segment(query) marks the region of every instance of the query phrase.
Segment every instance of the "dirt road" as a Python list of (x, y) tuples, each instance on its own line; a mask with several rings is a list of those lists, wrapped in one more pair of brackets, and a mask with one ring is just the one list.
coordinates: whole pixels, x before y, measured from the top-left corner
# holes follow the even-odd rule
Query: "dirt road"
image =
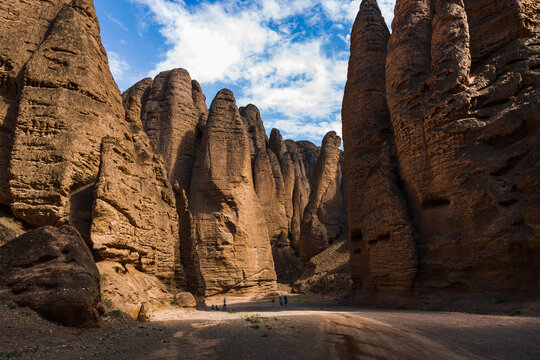
[(0, 358), (43, 359), (281, 359), (460, 359), (540, 359), (540, 317), (519, 317), (436, 312), (373, 310), (333, 305), (294, 303), (285, 308), (265, 303), (242, 304), (229, 304), (227, 311), (201, 311), (171, 310), (153, 313), (153, 320), (150, 324), (122, 323), (111, 322), (98, 330), (85, 330), (71, 329), (45, 322), (34, 314), (24, 316), (20, 323), (12, 319), (22, 309), (0, 314), (10, 324), (0, 329)]

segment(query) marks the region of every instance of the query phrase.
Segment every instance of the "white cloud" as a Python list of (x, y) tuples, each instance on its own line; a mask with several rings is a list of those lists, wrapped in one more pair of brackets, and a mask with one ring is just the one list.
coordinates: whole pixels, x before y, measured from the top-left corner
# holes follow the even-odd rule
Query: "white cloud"
[(130, 67), (128, 63), (117, 53), (113, 51), (109, 51), (108, 54), (109, 61), (109, 65), (111, 72), (113, 76), (117, 82), (123, 79), (126, 73)]
[[(264, 118), (265, 123), (272, 124), (290, 136), (299, 135), (320, 137), (330, 130), (340, 131), (341, 125), (339, 118), (335, 120), (340, 110), (347, 70), (348, 51), (329, 53), (324, 47), (331, 41), (349, 41), (342, 34), (331, 40), (320, 27), (322, 16), (331, 21), (336, 29), (350, 29), (359, 8), (360, 0), (225, 0), (217, 2), (202, 2), (198, 5), (189, 7), (181, 0), (131, 0), (148, 7), (167, 42), (169, 48), (164, 55), (164, 60), (157, 64), (149, 75), (154, 77), (158, 72), (179, 67), (187, 69), (193, 77), (203, 83), (223, 83), (236, 85), (242, 89), (237, 96), (239, 104), (255, 103), (261, 110), (277, 114), (275, 119)], [(304, 32), (298, 33), (293, 20), (295, 16), (302, 17), (307, 24), (316, 30), (317, 36)], [(382, 4), (390, 4), (394, 0), (378, 0)]]

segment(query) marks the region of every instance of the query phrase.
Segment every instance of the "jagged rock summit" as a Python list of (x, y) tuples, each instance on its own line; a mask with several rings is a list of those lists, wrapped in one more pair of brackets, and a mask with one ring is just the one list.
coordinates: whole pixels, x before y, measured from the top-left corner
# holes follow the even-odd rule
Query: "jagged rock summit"
[(540, 122), (539, 19), (540, 4), (536, 1), (403, 0), (396, 3), (393, 31), (390, 36), (375, 0), (363, 0), (352, 33), (348, 80), (343, 105), (343, 113), (351, 245), (351, 266), (359, 300), (411, 304), (411, 298), (455, 306), (475, 303), (479, 298), (485, 304), (504, 298), (538, 296), (540, 273), (540, 241), (538, 210), (540, 202), (539, 126)]

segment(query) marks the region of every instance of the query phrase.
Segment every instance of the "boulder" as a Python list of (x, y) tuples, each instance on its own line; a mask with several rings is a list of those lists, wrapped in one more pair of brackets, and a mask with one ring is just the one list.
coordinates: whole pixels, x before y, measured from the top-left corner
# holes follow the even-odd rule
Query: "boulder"
[(27, 306), (35, 310), (46, 318), (69, 326), (86, 327), (95, 327), (101, 325), (101, 319), (98, 310), (100, 303), (100, 275), (89, 249), (74, 227), (68, 226), (63, 226), (59, 228), (44, 227), (28, 232), (0, 247), (0, 300), (12, 300), (20, 306)]
[(175, 295), (175, 299), (178, 306), (185, 308), (194, 308), (198, 305), (195, 298), (191, 293), (187, 292), (182, 292)]

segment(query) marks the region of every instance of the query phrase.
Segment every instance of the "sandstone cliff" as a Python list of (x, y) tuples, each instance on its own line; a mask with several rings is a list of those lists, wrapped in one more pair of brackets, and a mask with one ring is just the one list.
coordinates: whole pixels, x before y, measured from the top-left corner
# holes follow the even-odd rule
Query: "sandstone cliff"
[(269, 237), (264, 217), (253, 185), (251, 164), (250, 141), (245, 125), (236, 106), (233, 94), (228, 90), (223, 90), (218, 93), (211, 106), (208, 119), (196, 157), (191, 184), (189, 200), (200, 263), (200, 268), (206, 283), (206, 295), (213, 295), (229, 291), (261, 291), (274, 289), (276, 285), (276, 278)]
[(343, 112), (352, 248), (352, 270), (359, 297), (382, 301), (414, 295), (424, 299), (430, 293), (433, 301), (469, 301), (460, 295), (484, 296), (487, 301), (495, 301), (496, 297), (538, 295), (540, 268), (536, 260), (540, 256), (538, 206), (539, 171), (540, 75), (538, 71), (538, 15), (540, 5), (534, 1), (477, 2), (465, 0), (397, 1), (392, 36), (388, 32), (374, 0), (363, 0), (352, 34), (348, 81), (343, 106)]
[[(118, 90), (108, 69), (106, 52), (101, 45), (97, 20), (91, 0), (75, 0), (70, 2), (58, 1), (44, 3), (40, 1), (19, 2), (3, 1), (2, 37), (11, 39), (2, 42), (2, 66), (3, 92), (2, 121), (6, 123), (2, 131), (7, 132), (2, 143), (6, 142), (10, 153), (1, 155), (2, 160), (9, 159), (9, 172), (3, 163), (2, 177), (9, 173), (9, 184), (0, 180), (3, 185), (2, 198), (9, 203), (15, 215), (33, 225), (55, 225), (69, 222), (71, 194), (95, 180), (99, 163), (99, 146), (101, 138), (107, 135), (123, 136), (125, 131), (123, 119), (124, 115)], [(9, 18), (14, 14), (23, 14), (14, 20)], [(20, 39), (25, 39), (24, 46), (19, 46)]]

